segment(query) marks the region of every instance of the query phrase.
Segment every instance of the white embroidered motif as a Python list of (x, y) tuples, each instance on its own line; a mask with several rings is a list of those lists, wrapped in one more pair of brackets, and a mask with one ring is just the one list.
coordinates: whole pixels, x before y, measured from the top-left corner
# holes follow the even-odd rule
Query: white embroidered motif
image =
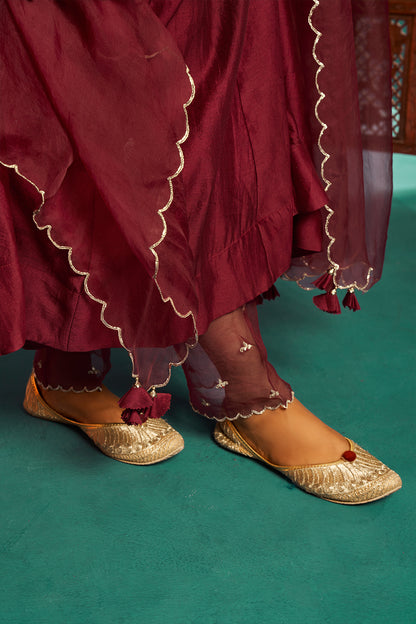
[(243, 345), (240, 348), (240, 352), (243, 353), (253, 348), (254, 345), (243, 341)]
[(216, 386), (214, 386), (218, 389), (223, 388), (229, 384), (229, 382), (228, 381), (224, 381), (220, 379), (219, 379)]

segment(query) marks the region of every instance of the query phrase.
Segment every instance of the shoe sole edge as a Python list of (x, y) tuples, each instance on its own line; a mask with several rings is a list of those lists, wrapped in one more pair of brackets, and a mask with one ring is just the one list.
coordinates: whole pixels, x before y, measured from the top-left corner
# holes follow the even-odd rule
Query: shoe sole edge
[(316, 498), (330, 502), (344, 505), (353, 506), (365, 504), (377, 501), (387, 497), (396, 492), (402, 488), (402, 483), (393, 489), (378, 496), (360, 501), (343, 501), (321, 496), (302, 488), (289, 478), (284, 471), (281, 471), (262, 461), (257, 456), (248, 454), (248, 452), (242, 452), (238, 449), (243, 447), (239, 443), (232, 440), (227, 436), (217, 424), (213, 433), (213, 439), (220, 447), (239, 455), (253, 460), (265, 467), (271, 470), (300, 490)]
[[(130, 461), (127, 459), (122, 459), (108, 453), (104, 449), (97, 445), (84, 429), (82, 427), (82, 423), (78, 424), (67, 422), (64, 420), (59, 419), (59, 414), (55, 415), (58, 417), (50, 417), (52, 415), (40, 413), (31, 407), (26, 395), (22, 405), (26, 413), (31, 416), (48, 422), (52, 422), (72, 427), (79, 430), (97, 450), (107, 457), (119, 462), (131, 465), (139, 465), (144, 466), (157, 464), (169, 459), (180, 453), (184, 448), (184, 441), (178, 432), (174, 432), (181, 438), (181, 444), (164, 457), (156, 459), (152, 459), (151, 461)], [(172, 435), (171, 431), (168, 435)]]

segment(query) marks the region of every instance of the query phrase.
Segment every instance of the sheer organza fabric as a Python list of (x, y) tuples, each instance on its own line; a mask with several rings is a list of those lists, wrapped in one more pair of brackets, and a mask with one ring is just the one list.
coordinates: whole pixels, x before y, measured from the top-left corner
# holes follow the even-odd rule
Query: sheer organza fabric
[[(293, 398), (291, 387), (279, 377), (267, 358), (267, 352), (262, 340), (258, 323), (256, 304), (253, 302), (213, 321), (196, 346), (192, 348), (183, 366), (189, 390), (191, 404), (194, 410), (205, 416), (219, 420), (249, 416), (282, 406), (286, 407)], [(43, 389), (81, 392), (100, 391), (104, 380), (111, 367), (109, 349), (71, 353), (45, 347), (35, 351), (34, 370), (38, 382)]]
[(70, 2), (11, 0), (0, 4), (2, 85), (5, 96), (0, 117), (0, 147), (3, 239), (0, 244), (2, 290), (8, 295), (8, 304), (2, 306), (1, 352), (8, 352), (26, 345), (45, 345), (61, 351), (85, 352), (122, 344), (132, 355), (134, 378), (147, 389), (166, 385), (172, 365), (184, 364), (193, 406), (202, 413), (220, 419), (287, 404), (293, 394), (268, 363), (257, 325), (254, 300), (284, 274), (308, 289), (316, 277), (332, 268), (333, 287), (368, 289), (381, 275), (391, 192), (388, 27), (386, 3), (373, 0), (199, 0), (128, 1), (75, 0)]
[[(321, 253), (294, 258), (288, 276), (308, 288), (319, 272), (333, 268), (335, 272), (335, 285), (345, 289), (352, 287), (365, 292), (380, 278), (383, 264), (392, 192), (391, 149), (391, 101), (390, 60), (387, 3), (374, 0), (356, 0), (341, 2), (316, 2), (308, 16), (309, 30), (303, 30), (304, 37), (300, 38), (306, 88), (304, 94), (308, 102), (308, 119), (315, 141), (313, 155), (316, 168), (320, 170), (329, 202), (323, 211), (325, 244)], [(294, 2), (298, 10), (294, 12), (297, 26), (301, 32), (304, 25), (309, 2)], [(318, 64), (318, 72), (313, 70), (313, 63)]]

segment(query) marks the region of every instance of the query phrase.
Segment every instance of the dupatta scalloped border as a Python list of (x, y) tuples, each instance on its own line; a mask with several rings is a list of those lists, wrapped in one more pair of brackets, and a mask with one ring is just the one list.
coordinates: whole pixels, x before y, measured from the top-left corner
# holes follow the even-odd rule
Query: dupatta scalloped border
[[(162, 234), (159, 239), (149, 247), (154, 257), (155, 268), (153, 278), (155, 284), (164, 303), (170, 303), (176, 315), (182, 318), (192, 317), (195, 342), (191, 344), (186, 343), (186, 355), (180, 362), (168, 362), (169, 371), (167, 378), (161, 383), (153, 387), (161, 387), (166, 386), (170, 379), (172, 366), (180, 366), (188, 357), (189, 349), (198, 343), (198, 335), (195, 316), (191, 310), (183, 314), (178, 311), (172, 298), (164, 295), (157, 279), (160, 267), (159, 258), (156, 250), (166, 237), (167, 231), (167, 225), (164, 214), (172, 204), (174, 193), (172, 180), (178, 176), (184, 167), (184, 157), (181, 145), (188, 139), (190, 130), (187, 109), (195, 97), (195, 84), (187, 66), (186, 71), (191, 87), (191, 94), (189, 98), (183, 105), (183, 110), (185, 118), (185, 134), (176, 142), (180, 163), (176, 171), (166, 179), (170, 190), (168, 202), (157, 212), (162, 222)], [(45, 190), (41, 189), (29, 178), (20, 171), (18, 164), (9, 164), (0, 160), (0, 165), (14, 170), (16, 174), (30, 184), (37, 191), (41, 198), (40, 206), (33, 212), (33, 220), (38, 230), (46, 230), (48, 238), (57, 249), (64, 250), (68, 252), (68, 262), (72, 271), (76, 274), (84, 277), (83, 288), (88, 297), (101, 305), (100, 318), (101, 322), (109, 329), (117, 332), (119, 343), (129, 354), (133, 366), (132, 376), (135, 380), (135, 385), (140, 386), (139, 374), (134, 372), (134, 352), (125, 345), (123, 338), (123, 329), (119, 326), (110, 324), (105, 317), (105, 311), (109, 303), (90, 291), (89, 284), (90, 273), (75, 266), (72, 258), (73, 250), (71, 246), (59, 244), (55, 239), (52, 232), (53, 228), (52, 224), (47, 224), (42, 226), (38, 224), (37, 218), (45, 203)]]

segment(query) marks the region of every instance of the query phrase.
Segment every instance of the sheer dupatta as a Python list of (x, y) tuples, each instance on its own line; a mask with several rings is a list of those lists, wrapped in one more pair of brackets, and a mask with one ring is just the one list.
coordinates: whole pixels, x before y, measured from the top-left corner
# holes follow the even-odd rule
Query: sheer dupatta
[[(2, 178), (6, 199), (6, 223), (19, 208), (18, 197), (24, 196), (31, 207), (38, 236), (68, 257), (72, 278), (95, 305), (103, 325), (131, 355), (135, 385), (122, 402), (128, 417), (134, 412), (161, 416), (165, 405), (153, 410), (154, 389), (168, 384), (171, 367), (185, 362), (194, 407), (205, 414), (222, 420), (288, 404), (291, 388), (271, 370), (257, 328), (252, 302), (283, 273), (304, 288), (319, 287), (327, 292), (314, 298), (319, 308), (338, 313), (337, 289), (347, 289), (346, 306), (358, 308), (353, 289), (365, 291), (380, 278), (391, 198), (390, 75), (387, 5), (377, 0), (265, 0), (261, 3), (234, 0), (166, 1), (161, 5), (171, 8), (169, 20), (160, 20), (156, 10), (157, 2), (76, 0), (70, 2), (9, 0), (0, 4), (3, 99), (0, 121)], [(225, 306), (211, 306), (209, 278), (196, 278), (195, 256), (202, 239), (193, 244), (187, 211), (181, 203), (188, 194), (181, 175), (187, 155), (183, 145), (198, 123), (189, 128), (188, 111), (195, 96), (193, 75), (198, 88), (200, 75), (188, 72), (187, 37), (179, 25), (185, 11), (191, 13), (207, 63), (215, 59), (208, 77), (214, 87), (226, 75), (226, 91), (242, 101), (238, 121), (248, 134), (244, 146), (255, 151), (254, 136), (262, 136), (262, 118), (248, 110), (244, 98), (250, 84), (249, 69), (268, 68), (262, 82), (272, 79), (273, 64), (279, 67), (279, 100), (287, 112), (276, 119), (264, 118), (272, 145), (288, 151), (287, 169), (272, 173), (276, 180), (287, 179), (284, 205), (276, 198), (276, 216), (258, 226), (262, 262), (247, 255), (241, 270), (242, 279), (253, 273), (251, 286), (232, 297), (224, 291)], [(3, 266), (14, 266), (12, 277), (17, 292), (24, 281), (12, 232), (5, 229), (9, 238), (1, 248)], [(272, 16), (280, 57), (262, 57), (271, 48), (255, 33), (265, 15)], [(239, 359), (234, 381), (214, 328), (229, 331), (234, 356)], [(246, 386), (253, 367), (259, 372), (251, 393), (243, 396), (237, 387)], [(291, 244), (281, 262), (275, 247)], [(228, 28), (231, 39), (228, 49), (219, 35)], [(263, 154), (252, 169), (260, 179)], [(85, 335), (78, 351), (90, 348)], [(222, 164), (227, 162), (227, 145), (223, 145)], [(221, 154), (209, 152), (208, 158), (219, 159)], [(246, 355), (247, 369), (238, 368)], [(221, 76), (214, 75), (219, 66), (225, 68)], [(279, 240), (279, 225), (286, 236)], [(214, 123), (220, 138), (222, 126)], [(207, 291), (201, 298), (201, 283)]]
[[(351, 296), (354, 289), (366, 292), (381, 277), (391, 204), (392, 182), (391, 155), (391, 93), (388, 3), (375, 0), (328, 1), (314, 0), (312, 4), (305, 0), (296, 3), (296, 23), (303, 36), (300, 40), (308, 98), (309, 123), (315, 137), (314, 160), (325, 186), (328, 202), (323, 211), (324, 248), (321, 253), (295, 257), (287, 276), (307, 290), (317, 285), (328, 293), (313, 298), (318, 307), (331, 312), (339, 312), (336, 295), (336, 289), (348, 289), (343, 304), (357, 310), (357, 304)], [(316, 280), (317, 275), (327, 271), (320, 279)]]

